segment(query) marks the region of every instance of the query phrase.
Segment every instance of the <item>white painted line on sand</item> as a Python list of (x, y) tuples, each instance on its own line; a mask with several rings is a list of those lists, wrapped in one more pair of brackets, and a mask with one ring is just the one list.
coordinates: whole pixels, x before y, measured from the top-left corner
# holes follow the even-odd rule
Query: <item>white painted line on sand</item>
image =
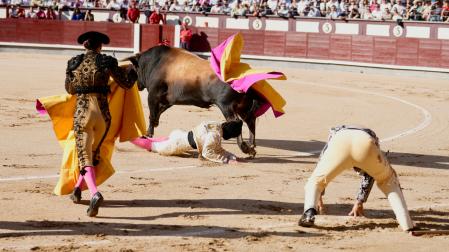
[[(0, 249), (5, 250), (34, 250), (32, 249), (38, 247), (41, 249), (51, 248), (56, 250), (55, 246), (56, 247), (60, 247), (69, 246), (72, 244), (68, 243), (52, 243), (46, 242), (43, 244), (38, 244), (17, 246), (6, 246), (4, 247), (0, 246)], [(104, 245), (112, 243), (110, 240), (102, 240), (100, 241), (96, 241), (78, 242), (77, 241), (76, 246), (95, 246)], [(66, 231), (64, 230), (53, 230), (56, 232)], [(45, 232), (51, 232), (51, 230), (45, 230)], [(42, 232), (42, 230), (38, 230), (35, 232)], [(26, 233), (29, 233), (34, 231), (26, 231)], [(14, 234), (19, 233), (21, 232), (14, 232)]]
[[(345, 90), (351, 92), (367, 94), (381, 97), (393, 100), (415, 108), (420, 111), (424, 118), (420, 123), (420, 124), (410, 129), (404, 131), (397, 134), (380, 140), (382, 142), (392, 141), (415, 133), (429, 126), (432, 120), (432, 117), (429, 111), (424, 108), (420, 106), (397, 97), (377, 93), (358, 89), (330, 85), (307, 82), (300, 81), (300, 83), (308, 85), (330, 88)], [(186, 169), (198, 167), (193, 165), (192, 166), (172, 167), (164, 168), (148, 169), (144, 169), (133, 171), (121, 171), (117, 172), (118, 174), (141, 173), (147, 172), (166, 171)], [(0, 177), (0, 181), (15, 181), (32, 180), (41, 179), (56, 178), (60, 175), (43, 175), (41, 176), (29, 176), (7, 177)], [(297, 152), (295, 156), (309, 156), (320, 153), (322, 150), (314, 150), (307, 152)]]
[[(180, 170), (194, 168), (198, 167), (200, 166), (190, 165), (191, 166), (170, 167), (160, 168), (148, 169), (144, 169), (125, 171), (121, 171), (115, 172), (118, 174), (130, 174), (137, 173), (156, 172), (171, 171), (176, 170)], [(0, 182), (13, 181), (33, 180), (42, 179), (58, 178), (60, 176), (58, 175), (55, 174), (51, 175), (31, 176), (26, 176), (6, 177), (0, 177)]]
[(352, 92), (366, 94), (370, 95), (377, 96), (393, 100), (415, 108), (420, 111), (423, 117), (422, 121), (416, 126), (412, 128), (403, 131), (397, 134), (386, 138), (380, 139), (381, 142), (386, 142), (395, 140), (415, 133), (429, 126), (432, 120), (432, 117), (430, 112), (424, 108), (418, 105), (397, 97), (392, 96), (378, 93), (374, 92), (357, 89), (346, 87), (336, 86), (323, 84), (319, 84), (307, 82), (300, 82), (304, 84), (316, 86), (331, 88), (344, 90)]
[(445, 203), (443, 204), (432, 204), (428, 205), (416, 206), (408, 209), (411, 210), (419, 210), (433, 208), (445, 207), (449, 207), (449, 204)]
[[(392, 96), (378, 93), (374, 92), (357, 89), (346, 87), (337, 86), (300, 81), (301, 84), (330, 88), (337, 89), (345, 90), (351, 92), (366, 94), (374, 96), (377, 96), (393, 100), (404, 104), (413, 107), (421, 112), (423, 118), (419, 124), (413, 128), (407, 129), (395, 135), (380, 139), (380, 142), (386, 142), (391, 141), (407, 136), (414, 134), (420, 131), (429, 126), (432, 120), (432, 116), (430, 112), (424, 108), (418, 105), (397, 97)], [(307, 152), (298, 152), (296, 156), (309, 156), (320, 153), (322, 150), (314, 150)]]

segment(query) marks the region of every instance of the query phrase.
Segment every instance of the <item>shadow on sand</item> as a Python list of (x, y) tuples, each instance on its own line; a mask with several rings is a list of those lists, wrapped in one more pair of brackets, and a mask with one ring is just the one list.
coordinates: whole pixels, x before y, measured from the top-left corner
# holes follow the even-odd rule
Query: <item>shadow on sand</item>
[[(136, 207), (143, 208), (147, 207), (156, 208), (189, 208), (189, 211), (181, 211), (152, 216), (141, 217), (119, 216), (101, 216), (96, 218), (97, 222), (54, 221), (45, 220), (41, 221), (0, 221), (0, 230), (8, 230), (0, 232), (0, 238), (7, 237), (58, 235), (105, 235), (128, 236), (163, 236), (186, 237), (227, 238), (258, 237), (270, 236), (301, 237), (323, 236), (325, 234), (317, 234), (316, 230), (323, 230), (341, 232), (352, 230), (382, 228), (397, 228), (398, 224), (394, 222), (386, 223), (364, 223), (347, 225), (345, 222), (331, 227), (318, 226), (305, 230), (279, 232), (270, 230), (250, 231), (241, 228), (204, 225), (171, 225), (127, 223), (122, 220), (147, 221), (163, 218), (172, 218), (181, 216), (228, 215), (246, 214), (251, 215), (295, 215), (300, 216), (303, 207), (302, 203), (296, 203), (256, 200), (252, 199), (226, 199), (174, 200), (131, 200), (127, 201), (115, 200), (104, 201), (104, 208), (123, 208)], [(449, 213), (432, 210), (423, 211), (410, 211), (411, 215), (418, 227), (425, 229), (449, 230)], [(364, 212), (369, 219), (394, 219), (394, 213), (389, 209), (368, 209)], [(353, 206), (349, 204), (325, 204), (329, 215), (346, 215)], [(98, 222), (102, 220), (121, 220), (120, 222)], [(81, 203), (88, 204), (87, 200)], [(297, 224), (292, 222), (293, 227)]]
[[(309, 141), (285, 140), (263, 139), (256, 139), (257, 146), (290, 151), (308, 153), (312, 154), (308, 156), (302, 155), (266, 155), (262, 156), (257, 154), (256, 158), (247, 161), (253, 163), (316, 163), (316, 160), (306, 161), (303, 159), (311, 158), (316, 159), (319, 156), (320, 152), (324, 147), (326, 143), (321, 141), (317, 141), (313, 140)], [(422, 168), (445, 169), (449, 169), (449, 156), (428, 155), (424, 154), (412, 153), (389, 152), (388, 157), (392, 165), (400, 165), (417, 167)]]

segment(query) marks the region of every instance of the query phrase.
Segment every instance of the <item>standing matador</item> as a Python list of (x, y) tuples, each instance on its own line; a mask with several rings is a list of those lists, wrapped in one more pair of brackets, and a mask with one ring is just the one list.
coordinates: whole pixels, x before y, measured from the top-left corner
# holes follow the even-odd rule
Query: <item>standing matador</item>
[(137, 74), (132, 68), (124, 69), (119, 67), (117, 60), (113, 57), (101, 54), (102, 44), (109, 44), (109, 36), (95, 31), (91, 31), (78, 36), (78, 43), (83, 44), (86, 49), (85, 53), (76, 56), (69, 60), (66, 71), (65, 87), (68, 93), (76, 96), (76, 107), (74, 117), (74, 131), (80, 171), (80, 175), (73, 192), (70, 198), (77, 204), (81, 199), (81, 186), (84, 180), (92, 197), (86, 214), (91, 217), (97, 216), (99, 207), (103, 201), (103, 197), (97, 189), (95, 179), (95, 166), (100, 162), (100, 147), (107, 133), (111, 123), (111, 116), (109, 111), (108, 100), (107, 96), (110, 91), (108, 84), (110, 76), (123, 88), (129, 89), (133, 86), (137, 78)]

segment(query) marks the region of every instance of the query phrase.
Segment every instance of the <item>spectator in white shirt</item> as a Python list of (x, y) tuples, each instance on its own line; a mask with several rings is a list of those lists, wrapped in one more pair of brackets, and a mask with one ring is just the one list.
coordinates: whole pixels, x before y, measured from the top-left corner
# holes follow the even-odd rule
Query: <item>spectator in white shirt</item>
[(393, 16), (393, 12), (392, 14), (391, 11), (387, 8), (386, 8), (382, 15), (382, 20), (392, 20)]
[(31, 7), (27, 10), (25, 16), (26, 14), (26, 18), (37, 18), (36, 14), (33, 10), (33, 7), (29, 6)]
[(278, 0), (268, 0), (267, 3), (268, 6), (273, 12), (278, 9)]
[(118, 10), (120, 9), (120, 5), (115, 1), (117, 0), (110, 0), (109, 4), (105, 7), (108, 9)]
[(307, 15), (307, 17), (321, 17), (321, 15), (320, 10), (316, 7), (312, 6), (308, 8), (310, 8), (310, 9)]
[(83, 7), (86, 8), (94, 8), (95, 6), (95, 4), (93, 0), (85, 0), (83, 4)]
[(178, 3), (180, 2), (176, 1), (170, 6), (169, 11), (172, 12), (179, 12), (183, 10), (183, 7)]
[(222, 14), (223, 12), (223, 7), (221, 3), (216, 3), (218, 4), (213, 5), (210, 10), (210, 13), (217, 14)]
[(386, 9), (389, 9), (390, 14), (391, 12), (392, 6), (390, 2), (386, 0), (381, 0), (380, 9), (384, 14), (386, 11)]
[(329, 8), (331, 8), (329, 13), (328, 13), (326, 17), (332, 19), (337, 19), (337, 18), (339, 15), (339, 13), (337, 9), (337, 6), (333, 5), (331, 5), (331, 7)]
[(371, 14), (372, 14), (373, 19), (378, 20), (382, 20), (382, 16), (383, 14), (381, 10), (380, 11), (380, 6), (379, 4), (375, 4), (375, 8), (372, 12)]
[(297, 9), (298, 13), (300, 13), (304, 12), (305, 8), (309, 5), (309, 1), (307, 0), (301, 0), (297, 2)]
[(394, 4), (392, 8), (394, 14), (395, 9), (396, 11), (399, 15), (404, 16), (405, 12), (405, 7), (402, 5), (401, 0), (396, 0), (396, 3)]
[(371, 11), (369, 7), (370, 6), (365, 6), (364, 9), (363, 14), (362, 12), (361, 18), (365, 20), (372, 20), (373, 18), (372, 13), (371, 15)]

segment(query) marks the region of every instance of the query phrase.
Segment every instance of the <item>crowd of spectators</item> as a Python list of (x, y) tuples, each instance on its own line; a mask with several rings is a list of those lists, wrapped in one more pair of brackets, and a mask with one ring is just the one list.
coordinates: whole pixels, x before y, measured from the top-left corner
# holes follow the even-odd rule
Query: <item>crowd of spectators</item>
[[(392, 21), (405, 20), (443, 22), (449, 22), (449, 0), (316, 0), (137, 0), (5, 0), (0, 0), (1, 3), (11, 5), (9, 16), (13, 18), (23, 18), (56, 19), (59, 10), (74, 9), (71, 20), (80, 20), (93, 21), (94, 17), (89, 8), (101, 8), (115, 10), (120, 13), (120, 19), (138, 23), (140, 17), (140, 13), (144, 13), (150, 23), (164, 22), (164, 13), (171, 12), (190, 12), (220, 14), (229, 15), (236, 18), (241, 17), (254, 16), (258, 17), (274, 15), (285, 18), (296, 17), (324, 17), (332, 19), (394, 20)], [(88, 9), (84, 13), (80, 8)], [(32, 6), (26, 8), (21, 6)]]

